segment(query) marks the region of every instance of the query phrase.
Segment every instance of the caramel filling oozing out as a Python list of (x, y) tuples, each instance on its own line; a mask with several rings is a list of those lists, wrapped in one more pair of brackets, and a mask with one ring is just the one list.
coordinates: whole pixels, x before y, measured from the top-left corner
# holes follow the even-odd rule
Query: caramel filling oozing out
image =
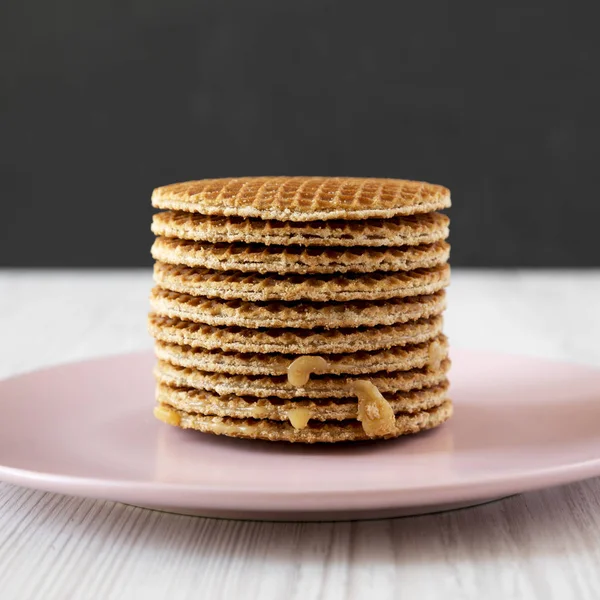
[(300, 430), (305, 429), (310, 419), (311, 415), (310, 411), (306, 408), (299, 407), (288, 410), (288, 417), (291, 424), (295, 429)]
[(179, 426), (181, 420), (179, 414), (173, 410), (163, 405), (155, 406), (153, 413), (156, 418), (161, 421), (170, 425)]
[[(360, 380), (355, 382), (354, 387), (358, 400), (358, 414), (357, 418), (361, 423), (364, 431), (370, 437), (383, 437), (394, 434), (396, 427), (395, 415), (391, 406), (373, 383), (367, 380)], [(326, 360), (319, 356), (301, 356), (293, 361), (288, 368), (288, 382), (297, 387), (302, 387), (307, 384), (312, 373), (325, 373), (330, 366)], [(308, 409), (299, 407), (288, 410), (288, 417), (294, 429), (304, 429), (312, 416)], [(437, 361), (439, 366), (443, 357), (443, 349), (439, 343), (433, 351), (430, 347), (430, 362)]]
[[(321, 373), (326, 372), (330, 365), (325, 359), (319, 356), (300, 356), (291, 363), (288, 368), (288, 382), (295, 387), (304, 387), (308, 382), (312, 373)], [(304, 429), (307, 425), (311, 417), (310, 411), (305, 408), (299, 407), (288, 410), (288, 417), (292, 426), (296, 429)]]
[(323, 358), (319, 356), (300, 356), (293, 361), (288, 367), (288, 380), (290, 384), (296, 387), (302, 387), (307, 384), (312, 373), (325, 373), (330, 366), (328, 362)]
[(355, 382), (354, 388), (358, 399), (358, 421), (360, 421), (365, 432), (370, 437), (382, 437), (393, 434), (396, 428), (395, 414), (391, 406), (372, 382), (365, 380), (360, 380)]

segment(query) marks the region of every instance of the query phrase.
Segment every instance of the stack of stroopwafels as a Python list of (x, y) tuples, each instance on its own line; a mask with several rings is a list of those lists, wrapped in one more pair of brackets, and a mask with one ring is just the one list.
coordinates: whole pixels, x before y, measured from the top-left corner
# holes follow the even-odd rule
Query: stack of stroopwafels
[(252, 177), (194, 181), (157, 188), (152, 195), (153, 207), (166, 210), (154, 216), (152, 231), (158, 236), (152, 249), (156, 285), (151, 295), (150, 331), (156, 341), (157, 417), (172, 425), (236, 437), (307, 443), (390, 438), (438, 426), (453, 414), (448, 394), (448, 343), (441, 330), (449, 274), (448, 218), (437, 211), (450, 206), (450, 192), (442, 186), (404, 180), (307, 177)]

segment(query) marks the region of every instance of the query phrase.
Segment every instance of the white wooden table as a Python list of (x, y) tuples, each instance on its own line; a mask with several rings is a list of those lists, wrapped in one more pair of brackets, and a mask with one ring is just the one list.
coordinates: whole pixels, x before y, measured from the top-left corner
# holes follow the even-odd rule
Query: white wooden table
[[(380, 521), (330, 524), (288, 524), (222, 521), (164, 514), (107, 502), (65, 497), (0, 484), (0, 600), (57, 599), (236, 599), (285, 600), (388, 598), (431, 599), (600, 599), (600, 479), (559, 488), (523, 495), (473, 509), (422, 517)], [(145, 324), (150, 271), (0, 271), (0, 377), (75, 359), (151, 347)], [(600, 272), (491, 272), (454, 270), (446, 329), (454, 345), (497, 349), (600, 364)]]

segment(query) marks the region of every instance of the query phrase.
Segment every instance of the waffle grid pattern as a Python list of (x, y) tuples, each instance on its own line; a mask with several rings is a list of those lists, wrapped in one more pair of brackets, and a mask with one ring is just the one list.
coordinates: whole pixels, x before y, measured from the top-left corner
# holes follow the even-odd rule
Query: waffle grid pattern
[(337, 219), (350, 220), (374, 218), (388, 218), (398, 215), (408, 215), (426, 213), (450, 207), (450, 192), (442, 186), (421, 182), (405, 180), (365, 178), (287, 177), (246, 177), (242, 178), (210, 179), (173, 184), (158, 188), (153, 192), (152, 201), (156, 208), (200, 213), (206, 215), (236, 216), (289, 221), (313, 221), (323, 219)]

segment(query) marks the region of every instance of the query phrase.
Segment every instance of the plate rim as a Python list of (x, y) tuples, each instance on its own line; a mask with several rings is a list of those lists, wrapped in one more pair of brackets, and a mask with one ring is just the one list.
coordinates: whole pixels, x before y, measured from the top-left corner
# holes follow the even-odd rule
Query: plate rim
[[(551, 488), (588, 479), (600, 475), (600, 458), (555, 468), (523, 472), (521, 476), (508, 480), (501, 477), (480, 480), (471, 484), (464, 483), (427, 488), (383, 488), (344, 490), (314, 490), (305, 492), (265, 491), (250, 488), (237, 490), (244, 498), (244, 511), (275, 511), (279, 512), (310, 511), (310, 505), (314, 511), (333, 510), (367, 510), (435, 505), (457, 502), (473, 501)], [(239, 496), (233, 491), (198, 485), (136, 482), (94, 479), (75, 476), (64, 476), (0, 466), (0, 480), (12, 484), (54, 493), (124, 502), (130, 504), (141, 504), (149, 500), (143, 500), (141, 495), (152, 494), (152, 503), (167, 506), (189, 506), (214, 508), (216, 499), (224, 510), (240, 509)], [(553, 483), (547, 483), (548, 476), (553, 477)], [(176, 497), (183, 501), (172, 501)]]

